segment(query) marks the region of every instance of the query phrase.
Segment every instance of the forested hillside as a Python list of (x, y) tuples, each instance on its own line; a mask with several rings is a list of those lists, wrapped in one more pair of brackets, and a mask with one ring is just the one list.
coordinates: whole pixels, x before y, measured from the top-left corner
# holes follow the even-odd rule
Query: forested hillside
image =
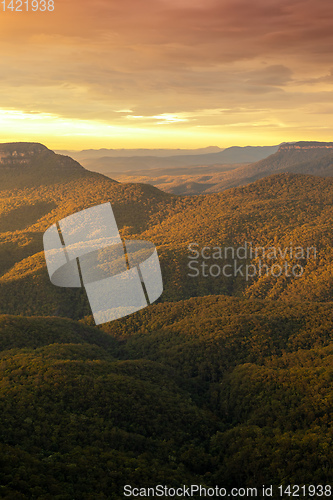
[[(256, 182), (248, 186), (206, 196), (190, 197), (177, 197), (166, 194), (149, 185), (127, 184), (116, 183), (102, 176), (85, 178), (46, 186), (1, 192), (0, 241), (1, 284), (0, 291), (0, 312), (14, 314), (42, 314), (68, 316), (78, 320), (89, 313), (89, 305), (82, 290), (55, 288), (50, 282), (46, 269), (42, 243), (43, 233), (51, 224), (72, 213), (107, 201), (111, 202), (122, 235), (127, 238), (147, 239), (157, 245), (162, 267), (165, 290), (161, 300), (178, 300), (200, 295), (221, 294), (247, 297), (313, 300), (332, 300), (332, 236), (330, 228), (333, 215), (333, 180), (293, 174), (280, 174)], [(241, 247), (246, 241), (254, 247), (271, 246), (285, 248), (291, 246), (316, 247), (316, 257), (300, 261), (304, 269), (303, 275), (296, 279), (292, 277), (255, 276), (247, 280), (239, 275), (234, 277), (190, 276), (189, 257), (193, 255), (188, 249), (189, 243), (197, 243), (200, 250), (203, 246)], [(298, 265), (299, 260), (291, 259), (289, 264)], [(247, 264), (256, 260), (247, 258)], [(199, 267), (203, 259), (199, 259)], [(222, 264), (221, 260), (214, 263)]]
[[(78, 163), (67, 170), (70, 161), (35, 144), (20, 157), (22, 146), (7, 146), (0, 166), (7, 183), (0, 192), (0, 493), (2, 499), (79, 500), (124, 498), (124, 486), (141, 487), (195, 485), (262, 489), (262, 485), (327, 485), (323, 498), (331, 496), (332, 466), (333, 343), (332, 270), (333, 179), (287, 173), (270, 176), (249, 185), (216, 194), (188, 197), (173, 196), (145, 184), (123, 184), (83, 169)], [(55, 222), (75, 212), (110, 200), (122, 237), (149, 240), (157, 246), (163, 274), (164, 292), (158, 302), (128, 317), (95, 327), (84, 290), (53, 287), (46, 269), (42, 241), (44, 231)], [(190, 262), (209, 265), (257, 265), (261, 264), (302, 265), (302, 276), (235, 276), (191, 275)], [(280, 249), (274, 259), (264, 254), (239, 256), (237, 250), (246, 243), (252, 247)], [(14, 186), (16, 174), (32, 177), (30, 186)], [(236, 256), (212, 257), (225, 247), (236, 248)], [(313, 249), (300, 257), (289, 248)], [(55, 177), (49, 173), (47, 158), (53, 158)], [(45, 175), (42, 181), (34, 179), (43, 165)], [(67, 173), (59, 180), (63, 162)], [(276, 488), (271, 498), (281, 498)], [(45, 163), (35, 158), (45, 154)]]
[(330, 305), (318, 304), (290, 304), (219, 297), (203, 297), (183, 302), (159, 304), (98, 329), (64, 319), (2, 316), (0, 320), (1, 350), (0, 428), (2, 461), (0, 474), (3, 498), (79, 499), (102, 498), (123, 498), (123, 485), (142, 486), (196, 484), (213, 487), (218, 484), (226, 488), (259, 486), (263, 484), (329, 484), (332, 476), (332, 433), (331, 422), (333, 349), (332, 340), (333, 314)]

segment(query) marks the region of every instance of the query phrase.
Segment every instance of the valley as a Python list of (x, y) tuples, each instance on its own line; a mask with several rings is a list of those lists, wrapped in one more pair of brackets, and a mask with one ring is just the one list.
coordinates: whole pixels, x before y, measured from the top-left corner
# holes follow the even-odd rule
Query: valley
[[(333, 178), (314, 174), (321, 163), (325, 173), (330, 172), (330, 152), (311, 146), (298, 152), (293, 144), (252, 165), (251, 183), (213, 193), (185, 197), (165, 192), (145, 183), (122, 183), (86, 169), (70, 158), (57, 155), (43, 146), (22, 143), (1, 146), (0, 177), (3, 181), (0, 193), (0, 458), (1, 498), (90, 499), (122, 499), (124, 485), (141, 486), (192, 484), (230, 488), (296, 484), (331, 484), (333, 460), (332, 449), (333, 272), (332, 265)], [(42, 234), (52, 224), (73, 213), (104, 202), (111, 202), (122, 238), (150, 240), (158, 249), (165, 291), (157, 302), (135, 314), (95, 327), (84, 289), (57, 288), (50, 283), (44, 257)], [(250, 279), (238, 276), (190, 275), (189, 261), (196, 261), (255, 266), (259, 262), (303, 266), (302, 276), (253, 275)], [(264, 252), (239, 252), (246, 242), (254, 248), (277, 248), (274, 256)], [(235, 248), (231, 251), (213, 258), (212, 248)], [(298, 172), (283, 172), (288, 163)], [(277, 489), (272, 498), (279, 498)]]

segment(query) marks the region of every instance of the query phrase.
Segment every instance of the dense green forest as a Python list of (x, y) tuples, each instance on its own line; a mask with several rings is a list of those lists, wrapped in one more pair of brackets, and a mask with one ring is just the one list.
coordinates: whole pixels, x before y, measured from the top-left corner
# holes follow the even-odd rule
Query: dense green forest
[(333, 349), (332, 336), (333, 314), (330, 305), (320, 304), (292, 304), (221, 297), (201, 297), (182, 302), (158, 304), (125, 318), (98, 328), (64, 319), (1, 316), (1, 374), (0, 419), (2, 458), (1, 471), (2, 498), (57, 498), (62, 499), (123, 498), (123, 484), (138, 486), (197, 484), (230, 488), (268, 484), (329, 484), (332, 477), (332, 425), (330, 414), (332, 407)]
[[(89, 314), (89, 305), (82, 291), (55, 288), (50, 282), (46, 269), (42, 241), (43, 233), (51, 224), (70, 214), (96, 204), (111, 201), (118, 225), (124, 237), (150, 240), (157, 246), (164, 277), (164, 293), (161, 300), (176, 300), (211, 294), (234, 295), (247, 298), (265, 298), (285, 300), (332, 301), (332, 243), (331, 222), (333, 218), (333, 179), (291, 174), (281, 174), (263, 179), (247, 186), (217, 194), (189, 197), (177, 197), (166, 194), (149, 185), (117, 183), (97, 174), (93, 176), (50, 185), (1, 192), (0, 205), (0, 268), (0, 313), (57, 315), (79, 319)], [(240, 276), (227, 278), (223, 276), (193, 278), (189, 276), (189, 244), (194, 242), (202, 246), (239, 247), (250, 241), (254, 247), (272, 246), (284, 248), (289, 246), (316, 247), (316, 258), (302, 260), (304, 274), (295, 279), (257, 276), (247, 281)]]
[[(145, 184), (122, 184), (85, 170), (73, 160), (56, 155), (39, 144), (28, 148), (25, 159), (23, 145), (4, 146), (5, 158), (0, 158), (0, 180), (5, 178), (0, 194), (0, 498), (54, 500), (123, 499), (125, 485), (152, 487), (160, 484), (172, 487), (195, 484), (210, 487), (240, 488), (267, 485), (330, 485), (332, 480), (333, 333), (332, 284), (332, 262), (333, 180), (296, 174), (277, 174), (246, 186), (215, 194), (189, 197), (172, 196)], [(157, 246), (162, 268), (164, 291), (158, 302), (130, 316), (95, 327), (84, 290), (58, 288), (49, 283), (42, 243), (43, 232), (52, 224), (69, 214), (110, 200), (122, 237), (149, 240)], [(315, 247), (317, 253), (307, 258), (287, 257), (290, 264), (301, 263), (305, 273), (300, 277), (255, 276), (247, 281), (241, 277), (189, 277), (189, 244), (196, 242), (197, 248), (251, 245), (266, 247)], [(258, 257), (247, 257), (243, 263), (256, 264)], [(281, 498), (276, 489), (272, 498)], [(51, 170), (45, 174), (45, 162)]]

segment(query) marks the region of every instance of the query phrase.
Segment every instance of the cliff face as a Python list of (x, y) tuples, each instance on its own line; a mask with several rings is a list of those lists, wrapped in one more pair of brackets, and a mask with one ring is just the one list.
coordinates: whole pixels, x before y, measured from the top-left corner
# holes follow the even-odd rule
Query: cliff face
[(8, 143), (0, 144), (0, 166), (7, 167), (14, 167), (29, 164), (33, 158), (43, 153), (47, 152), (51, 153), (51, 151), (43, 145), (38, 143), (21, 143)]
[(34, 143), (21, 142), (19, 143), (8, 143), (0, 144), (0, 189), (17, 188), (28, 187), (32, 185), (50, 184), (65, 181), (71, 178), (85, 177), (92, 174), (83, 168), (78, 162), (67, 156), (59, 155), (55, 153), (42, 144)]
[[(281, 171), (316, 175), (318, 171), (322, 171), (321, 175), (332, 175), (330, 166), (329, 173), (323, 174), (327, 166), (332, 164), (333, 146), (333, 142), (300, 141), (300, 142), (282, 144), (276, 154), (256, 164), (256, 167), (261, 169), (267, 170), (272, 173), (282, 172)], [(323, 162), (325, 163), (325, 169), (322, 170)]]
[(333, 142), (302, 141), (302, 142), (282, 144), (276, 153), (258, 162), (248, 165), (226, 172), (221, 182), (213, 187), (216, 191), (245, 185), (271, 175), (288, 172), (293, 173), (311, 175), (316, 175), (326, 177), (333, 177)]
[(68, 171), (76, 172), (85, 170), (81, 165), (70, 157), (56, 154), (45, 146), (38, 143), (22, 143), (8, 143), (0, 144), (0, 169), (3, 170), (9, 169), (23, 171), (31, 171), (41, 170), (45, 172)]
[[(325, 142), (305, 141), (299, 141), (301, 142), (283, 144), (280, 146), (278, 152), (291, 151), (299, 151), (320, 150), (332, 150), (333, 152), (333, 142)], [(327, 151), (328, 154), (331, 151)]]

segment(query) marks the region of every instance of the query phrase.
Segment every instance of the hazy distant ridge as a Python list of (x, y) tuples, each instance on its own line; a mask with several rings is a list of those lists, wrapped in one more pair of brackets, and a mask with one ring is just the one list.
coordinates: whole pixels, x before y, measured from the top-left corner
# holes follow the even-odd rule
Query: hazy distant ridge
[(186, 155), (193, 155), (222, 152), (225, 149), (214, 146), (209, 146), (204, 148), (190, 149), (149, 149), (145, 148), (133, 149), (109, 149), (105, 148), (97, 149), (89, 149), (80, 151), (68, 150), (62, 150), (56, 151), (56, 153), (70, 156), (78, 160), (85, 159), (91, 159), (105, 157), (126, 157), (151, 156), (164, 157)]
[(129, 150), (127, 157), (123, 156), (114, 157), (103, 154), (103, 149), (99, 157), (82, 157), (84, 152), (76, 153), (72, 153), (71, 156), (80, 162), (86, 168), (102, 173), (111, 173), (115, 172), (120, 173), (138, 170), (160, 168), (169, 168), (189, 166), (195, 166), (221, 164), (226, 164), (251, 163), (262, 159), (276, 152), (279, 146), (259, 146), (255, 147), (251, 146), (241, 147), (235, 146), (216, 153), (197, 154), (198, 150), (194, 150), (196, 154), (178, 154), (171, 156), (162, 156), (154, 155), (155, 150), (151, 150), (150, 154), (146, 156), (131, 156), (131, 150)]
[(129, 175), (112, 175), (121, 182), (144, 182), (152, 184), (161, 189), (174, 194), (197, 194), (219, 192), (234, 187), (245, 185), (270, 175), (285, 172), (315, 175), (323, 177), (333, 177), (333, 142), (300, 141), (296, 143), (288, 143), (281, 145), (277, 151), (266, 158), (251, 164), (241, 165), (218, 165), (202, 167), (186, 167), (182, 171), (174, 169), (165, 170), (158, 169), (133, 172)]

